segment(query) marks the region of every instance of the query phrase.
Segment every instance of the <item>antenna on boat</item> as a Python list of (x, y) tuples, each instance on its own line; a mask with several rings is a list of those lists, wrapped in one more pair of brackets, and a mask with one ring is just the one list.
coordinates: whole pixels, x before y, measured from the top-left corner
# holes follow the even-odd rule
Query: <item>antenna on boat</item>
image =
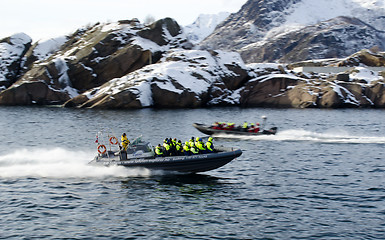
[(260, 129), (263, 130), (265, 126), (267, 118), (267, 117), (263, 115), (261, 118), (263, 119), (262, 124)]

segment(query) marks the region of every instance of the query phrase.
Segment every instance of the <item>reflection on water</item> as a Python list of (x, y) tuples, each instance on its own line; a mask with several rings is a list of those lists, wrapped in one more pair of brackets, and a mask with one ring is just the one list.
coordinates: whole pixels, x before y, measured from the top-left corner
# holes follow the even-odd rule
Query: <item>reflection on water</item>
[[(144, 177), (138, 178), (138, 177), (126, 179), (121, 181), (122, 185), (122, 188), (131, 190), (146, 189), (150, 188), (158, 191), (165, 192), (169, 192), (175, 190), (180, 194), (185, 195), (194, 196), (196, 197), (200, 195), (206, 194), (210, 192), (220, 191), (226, 185), (230, 184), (226, 178), (222, 178), (203, 174), (186, 174), (170, 173), (162, 172), (162, 174), (155, 174), (148, 177)], [(177, 192), (173, 192), (174, 195)]]

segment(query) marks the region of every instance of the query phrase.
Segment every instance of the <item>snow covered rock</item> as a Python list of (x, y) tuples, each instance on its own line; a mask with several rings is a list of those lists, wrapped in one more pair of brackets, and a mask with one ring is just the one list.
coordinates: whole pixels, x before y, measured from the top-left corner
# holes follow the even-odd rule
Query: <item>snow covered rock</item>
[(25, 55), (25, 59), (24, 69), (29, 69), (33, 63), (37, 62), (38, 61), (43, 61), (58, 51), (65, 43), (69, 38), (70, 37), (65, 36), (61, 36), (59, 37), (43, 40), (41, 40), (33, 44)]
[[(240, 105), (244, 107), (284, 107), (307, 108), (345, 108), (370, 107), (385, 108), (385, 71), (381, 72), (373, 71), (365, 67), (355, 67), (343, 73), (349, 78), (341, 80), (339, 78), (340, 73), (315, 73), (293, 72), (287, 66), (275, 64), (249, 64), (248, 66), (253, 70), (252, 79), (247, 82), (240, 92)], [(325, 60), (326, 63), (331, 60)], [(346, 58), (351, 60), (352, 57)]]
[(207, 51), (175, 49), (168, 52), (158, 63), (146, 66), (141, 69), (130, 73), (120, 78), (116, 78), (101, 86), (88, 91), (67, 102), (65, 106), (73, 106), (93, 108), (138, 108), (149, 107), (172, 108), (187, 108), (204, 107), (208, 105), (216, 103), (216, 98), (222, 98), (221, 104), (227, 101), (234, 105), (231, 95), (240, 88), (248, 78), (247, 69), (239, 55), (235, 53), (230, 53), (219, 51)]
[[(45, 51), (39, 50), (39, 45), (32, 49), (37, 51), (33, 54), (37, 60), (33, 62), (30, 69), (15, 83), (8, 89), (0, 92), (0, 104), (7, 105), (52, 104), (61, 104), (83, 92), (103, 84), (114, 78), (118, 78), (159, 60), (162, 54), (171, 48), (179, 47), (188, 42), (184, 36), (179, 26), (174, 20), (167, 18), (158, 21), (149, 26), (144, 26), (136, 20), (126, 20), (115, 23), (99, 24), (80, 29), (63, 42), (56, 52), (45, 49)], [(46, 95), (30, 90), (31, 86), (39, 86)], [(57, 95), (54, 97), (46, 97), (49, 95)]]
[(6, 38), (0, 40), (0, 91), (7, 88), (16, 81), (20, 74), (23, 66), (23, 57), (30, 47), (33, 40), (27, 35), (23, 33), (18, 33)]

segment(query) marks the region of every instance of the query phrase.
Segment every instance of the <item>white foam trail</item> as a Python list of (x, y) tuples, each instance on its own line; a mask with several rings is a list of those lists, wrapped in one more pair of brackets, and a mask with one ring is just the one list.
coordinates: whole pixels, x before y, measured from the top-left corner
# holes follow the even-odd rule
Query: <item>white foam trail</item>
[(324, 133), (313, 132), (301, 129), (296, 130), (292, 129), (290, 130), (286, 130), (279, 132), (275, 135), (244, 136), (240, 135), (220, 134), (213, 136), (220, 138), (226, 138), (246, 140), (253, 140), (258, 141), (262, 140), (267, 141), (304, 141), (326, 143), (345, 143), (368, 144), (372, 143), (381, 144), (385, 144), (385, 136), (353, 136), (346, 132), (340, 131), (330, 130)]
[(0, 155), (0, 177), (7, 178), (34, 177), (61, 178), (76, 178), (99, 177), (143, 177), (151, 175), (150, 171), (146, 169), (131, 169), (119, 166), (103, 167), (87, 165), (87, 163), (93, 159), (95, 153), (79, 151), (72, 151), (61, 148), (57, 148), (53, 149), (23, 149), (4, 155)]

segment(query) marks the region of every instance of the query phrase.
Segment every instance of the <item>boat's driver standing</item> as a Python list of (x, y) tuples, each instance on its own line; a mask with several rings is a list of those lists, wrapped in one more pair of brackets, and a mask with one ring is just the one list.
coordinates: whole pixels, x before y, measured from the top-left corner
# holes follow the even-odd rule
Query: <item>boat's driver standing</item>
[(121, 140), (122, 150), (126, 151), (128, 146), (129, 143), (130, 145), (130, 142), (127, 137), (126, 134), (127, 133), (123, 133), (121, 137)]

